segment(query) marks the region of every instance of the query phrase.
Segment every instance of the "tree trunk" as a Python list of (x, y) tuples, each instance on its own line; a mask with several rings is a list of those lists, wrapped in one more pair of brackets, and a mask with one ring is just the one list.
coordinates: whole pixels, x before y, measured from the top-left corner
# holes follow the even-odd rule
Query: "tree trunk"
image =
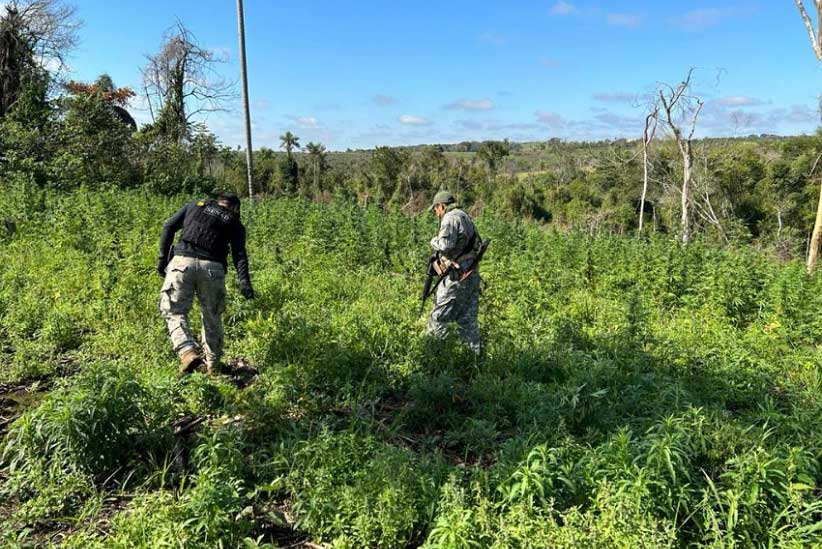
[(657, 219), (656, 208), (655, 204), (652, 204), (652, 212), (653, 228), (653, 232), (656, 233), (657, 231)]
[(688, 213), (690, 186), (692, 175), (692, 154), (689, 142), (683, 152), (683, 180), (681, 202), (681, 236), (683, 245), (689, 243), (689, 217)]
[[(804, 0), (795, 0), (799, 11), (810, 37), (811, 46), (818, 60), (822, 61), (822, 27), (814, 30), (812, 22), (804, 6)], [(817, 25), (822, 24), (822, 4), (818, 0), (814, 0), (817, 10)]]
[(822, 182), (820, 182), (820, 195), (818, 203), (816, 218), (808, 252), (807, 265), (807, 271), (809, 275), (814, 271), (816, 266), (820, 244), (820, 239), (822, 239)]
[(639, 217), (638, 232), (641, 235), (643, 228), (645, 204), (648, 184), (648, 158), (647, 143), (644, 143), (643, 148), (643, 186), (641, 196)]
[(646, 201), (649, 177), (649, 168), (648, 153), (649, 147), (655, 136), (658, 124), (659, 106), (657, 102), (653, 107), (653, 111), (646, 116), (642, 140), (643, 138), (643, 184), (640, 207), (638, 231), (638, 236), (641, 236), (644, 224), (645, 201)]

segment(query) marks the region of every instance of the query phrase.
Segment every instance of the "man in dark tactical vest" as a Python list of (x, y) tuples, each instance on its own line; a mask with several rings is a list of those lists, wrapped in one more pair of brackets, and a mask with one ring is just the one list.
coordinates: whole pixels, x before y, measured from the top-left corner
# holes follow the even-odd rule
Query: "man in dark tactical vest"
[(478, 254), (482, 243), (474, 223), (470, 216), (456, 204), (454, 196), (449, 191), (440, 191), (435, 195), (431, 209), (440, 220), (439, 232), (431, 241), (430, 245), (439, 256), (433, 268), (439, 273), (447, 273), (437, 288), (434, 307), (430, 316), (426, 334), (443, 339), (448, 333), (448, 325), (452, 322), (456, 324), (458, 334), (475, 353), (480, 354), (480, 336), (478, 324), (478, 312), (480, 285), (480, 278), (478, 270)]
[[(158, 273), (165, 279), (160, 294), (159, 309), (166, 323), (173, 346), (181, 361), (180, 376), (191, 373), (204, 362), (210, 374), (218, 372), (223, 348), (223, 328), (221, 316), (225, 309), (227, 260), (229, 248), (240, 283), (240, 291), (245, 298), (252, 299), (254, 295), (250, 279), (246, 249), (246, 231), (240, 220), (240, 200), (234, 193), (222, 193), (217, 199), (189, 203), (165, 222), (160, 242)], [(201, 348), (193, 338), (187, 318), (196, 294), (200, 304), (202, 321)], [(174, 234), (182, 230), (181, 236), (172, 250)]]

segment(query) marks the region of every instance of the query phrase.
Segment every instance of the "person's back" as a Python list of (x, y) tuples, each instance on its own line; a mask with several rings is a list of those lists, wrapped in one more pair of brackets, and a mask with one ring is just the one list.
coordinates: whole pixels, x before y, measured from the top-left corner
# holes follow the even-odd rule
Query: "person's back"
[(463, 263), (462, 268), (468, 268), (472, 259), (471, 254), (477, 251), (480, 244), (476, 227), (471, 216), (456, 204), (448, 205), (441, 220), (439, 233), (432, 241), (432, 247), (450, 261)]
[[(179, 210), (164, 224), (160, 245), (158, 272), (164, 277), (159, 306), (166, 323), (173, 346), (181, 361), (180, 374), (190, 373), (204, 361), (211, 373), (218, 369), (223, 347), (223, 330), (221, 316), (225, 308), (227, 258), (230, 251), (238, 275), (242, 294), (249, 299), (254, 297), (248, 267), (248, 260), (245, 245), (245, 229), (240, 220), (240, 202), (236, 195), (224, 193), (215, 201), (192, 202)], [(201, 341), (202, 352), (190, 333), (188, 317), (195, 295), (200, 301), (203, 329)], [(181, 231), (180, 240), (172, 247), (174, 235)]]

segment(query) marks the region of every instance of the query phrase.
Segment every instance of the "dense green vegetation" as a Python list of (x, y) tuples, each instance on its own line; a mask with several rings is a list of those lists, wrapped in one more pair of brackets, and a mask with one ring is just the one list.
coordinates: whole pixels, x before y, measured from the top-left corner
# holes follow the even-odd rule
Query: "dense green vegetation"
[[(257, 300), (244, 301), (233, 287), (226, 312), (228, 375), (175, 378), (176, 362), (157, 308), (159, 286), (155, 264), (161, 222), (186, 201), (221, 188), (246, 193), (244, 155), (224, 145), (200, 122), (198, 96), (212, 110), (231, 95), (231, 83), (213, 79), (218, 56), (200, 45), (180, 21), (169, 31), (142, 71), (153, 123), (137, 126), (127, 110), (134, 93), (102, 74), (94, 83), (64, 82), (58, 69), (77, 37), (73, 10), (56, 0), (43, 0), (33, 12), (14, 2), (0, 11), (0, 427), (0, 545), (12, 547), (317, 547), (699, 547), (822, 547), (822, 384), (820, 355), (822, 283), (801, 266), (819, 192), (821, 136), (710, 139), (694, 142), (689, 246), (677, 245), (683, 165), (675, 144), (661, 132), (651, 144), (648, 194), (643, 205), (640, 143), (624, 140), (594, 143), (492, 141), (332, 152), (285, 131), (280, 152), (265, 148), (255, 152), (254, 180), (259, 198), (244, 208)], [(428, 341), (416, 307), (435, 219), (424, 210), (435, 191), (446, 187), (457, 193), (493, 243), (484, 265), (480, 320), (486, 352), (478, 359), (455, 339)], [(637, 235), (640, 206), (646, 230)]]
[[(255, 152), (254, 181), (257, 193), (274, 197), (298, 197), (325, 202), (341, 199), (408, 213), (422, 212), (437, 189), (450, 188), (476, 213), (488, 208), (507, 217), (531, 219), (560, 228), (582, 230), (591, 234), (629, 234), (638, 228), (642, 183), (642, 165), (638, 142), (565, 143), (558, 140), (530, 143), (487, 142), (376, 149), (364, 151), (329, 152), (319, 143), (307, 143), (301, 153), (299, 137), (287, 132), (282, 137), (284, 153), (264, 148)], [(167, 138), (158, 122), (134, 131), (122, 122), (115, 100), (128, 101), (128, 90), (115, 90), (109, 78), (107, 87), (75, 84), (55, 99), (48, 94), (48, 75), (32, 81), (12, 112), (0, 120), (0, 176), (5, 181), (58, 190), (122, 188), (141, 188), (167, 195), (228, 189), (247, 194), (245, 155), (224, 145), (201, 124), (192, 124), (181, 139)], [(695, 144), (695, 168), (690, 210), (691, 232), (717, 244), (750, 243), (788, 258), (804, 256), (818, 198), (820, 135), (787, 138), (761, 137), (704, 140)], [(661, 138), (652, 143), (649, 187), (644, 209), (647, 231), (674, 235), (680, 231), (681, 156), (672, 141)]]
[[(407, 213), (421, 212), (436, 191), (447, 187), (477, 213), (487, 208), (507, 217), (533, 219), (559, 228), (583, 230), (591, 234), (625, 234), (637, 231), (641, 209), (648, 232), (691, 233), (720, 244), (751, 243), (789, 258), (804, 255), (818, 195), (821, 135), (786, 138), (767, 136), (730, 139), (710, 139), (693, 142), (693, 171), (689, 186), (687, 232), (680, 223), (683, 159), (672, 138), (661, 129), (649, 145), (648, 193), (642, 201), (644, 161), (639, 140), (568, 144), (556, 139), (530, 143), (496, 141), (330, 152), (320, 143), (304, 143), (289, 130), (280, 137), (282, 153), (265, 147), (254, 153), (254, 189), (257, 194), (328, 202), (340, 199)], [(52, 190), (145, 189), (164, 195), (191, 194), (228, 188), (242, 194), (247, 192), (245, 154), (221, 144), (203, 123), (202, 109), (220, 108), (231, 95), (231, 85), (215, 78), (218, 55), (201, 46), (181, 22), (170, 29), (143, 69), (145, 101), (151, 107), (152, 122), (138, 127), (127, 111), (135, 91), (116, 87), (109, 75), (100, 75), (93, 83), (65, 82), (60, 71), (49, 70), (45, 59), (62, 60), (73, 39), (72, 13), (57, 0), (42, 0), (46, 10), (28, 13), (8, 9), (0, 18), (0, 42), (19, 44), (4, 54), (12, 65), (0, 75), (0, 179), (5, 183)], [(63, 40), (47, 40), (35, 30), (44, 26), (39, 17), (46, 17), (46, 28)], [(643, 134), (638, 121), (636, 136)]]
[[(799, 262), (780, 263), (748, 246), (720, 248), (698, 241), (684, 249), (658, 233), (646, 239), (558, 232), (534, 222), (511, 222), (487, 212), (478, 218), (479, 228), (493, 243), (485, 264), (481, 317), (487, 355), (478, 362), (454, 340), (436, 344), (422, 337), (424, 321), (415, 315), (429, 236), (436, 226), (431, 215), (412, 217), (340, 200), (324, 205), (297, 198), (266, 199), (244, 209), (258, 300), (245, 302), (230, 288), (227, 321), (227, 357), (244, 357), (260, 375), (211, 378), (199, 373), (177, 383), (173, 356), (156, 305), (160, 282), (153, 270), (160, 223), (188, 197), (164, 198), (142, 190), (86, 189), (64, 193), (8, 184), (0, 214), (17, 219), (16, 232), (6, 231), (0, 240), (0, 377), (4, 390), (25, 384), (30, 391), (3, 392), (3, 415), (20, 417), (4, 428), (0, 482), (2, 545), (249, 547), (281, 543), (289, 521), (315, 541), (342, 547), (749, 547), (805, 547), (822, 543), (820, 354), (822, 290), (819, 277), (806, 277)], [(175, 436), (172, 425), (181, 415), (205, 419), (188, 437)]]
[[(666, 124), (648, 145), (648, 193), (642, 198), (644, 164), (641, 141), (622, 140), (593, 143), (566, 143), (556, 138), (532, 143), (489, 141), (330, 152), (320, 143), (304, 142), (289, 130), (280, 135), (280, 152), (264, 147), (254, 153), (253, 191), (264, 196), (309, 199), (326, 203), (341, 200), (395, 212), (420, 213), (437, 190), (449, 187), (475, 214), (487, 209), (513, 219), (530, 219), (562, 229), (582, 230), (590, 234), (627, 234), (637, 232), (641, 210), (648, 233), (694, 235), (721, 245), (749, 243), (789, 258), (805, 255), (819, 192), (821, 135), (784, 138), (769, 136), (693, 141), (685, 225), (681, 223), (684, 162)], [(0, 44), (15, 44), (0, 51), (7, 68), (0, 72), (0, 180), (5, 184), (60, 191), (140, 188), (167, 196), (230, 189), (242, 194), (247, 192), (245, 154), (221, 144), (203, 123), (203, 112), (223, 108), (232, 96), (231, 82), (218, 77), (219, 55), (203, 47), (180, 21), (167, 31), (156, 53), (149, 55), (142, 70), (144, 101), (150, 108), (151, 122), (139, 127), (128, 112), (135, 91), (119, 87), (104, 73), (91, 83), (65, 81), (65, 74), (56, 69), (76, 40), (73, 10), (58, 0), (41, 0), (37, 10), (7, 9), (0, 18)], [(642, 134), (644, 114), (637, 110), (636, 138)]]

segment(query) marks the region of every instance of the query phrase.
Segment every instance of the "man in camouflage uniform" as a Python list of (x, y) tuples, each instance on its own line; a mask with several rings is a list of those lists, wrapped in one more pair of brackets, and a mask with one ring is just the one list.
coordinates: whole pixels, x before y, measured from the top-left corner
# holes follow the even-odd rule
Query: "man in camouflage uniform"
[(456, 323), (458, 335), (476, 354), (480, 354), (480, 336), (477, 316), (478, 312), (480, 285), (477, 257), (482, 242), (473, 221), (469, 215), (457, 205), (454, 197), (449, 191), (442, 191), (436, 194), (431, 208), (440, 220), (439, 232), (431, 241), (431, 247), (438, 253), (439, 259), (434, 268), (440, 273), (452, 266), (450, 274), (445, 277), (436, 289), (434, 308), (430, 316), (426, 333), (437, 338), (445, 338), (448, 333), (448, 324)]
[[(181, 361), (180, 377), (191, 373), (204, 362), (210, 374), (218, 372), (223, 349), (223, 328), (221, 316), (225, 309), (227, 261), (229, 249), (240, 281), (240, 291), (245, 298), (252, 299), (254, 295), (250, 278), (245, 244), (246, 232), (240, 220), (240, 200), (234, 193), (223, 193), (215, 200), (193, 202), (186, 205), (165, 222), (161, 238), (158, 272), (164, 279), (160, 294), (159, 309), (166, 323), (173, 346)], [(188, 318), (195, 294), (200, 302), (202, 325), (201, 349), (191, 334)], [(182, 229), (181, 237), (172, 250), (174, 234)]]

